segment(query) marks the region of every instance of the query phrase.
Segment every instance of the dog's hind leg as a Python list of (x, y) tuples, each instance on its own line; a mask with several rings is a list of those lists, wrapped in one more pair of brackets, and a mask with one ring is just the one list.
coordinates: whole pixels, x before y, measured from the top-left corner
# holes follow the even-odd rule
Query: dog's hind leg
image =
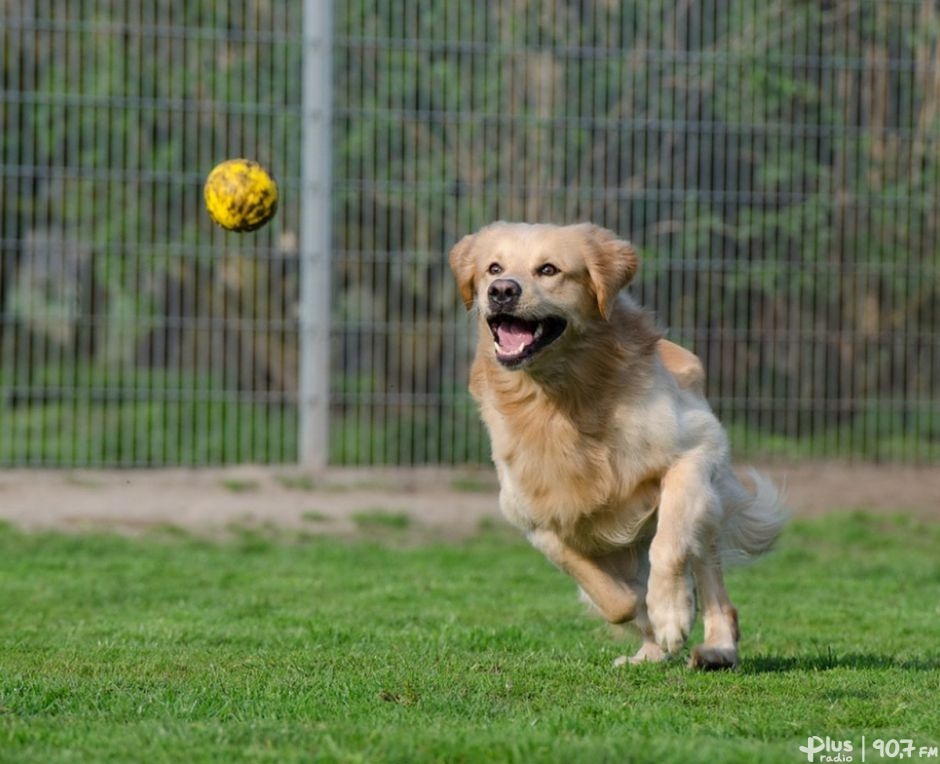
[(694, 648), (688, 664), (693, 668), (712, 669), (736, 668), (738, 662), (737, 644), (740, 638), (737, 613), (730, 600), (725, 587), (717, 548), (713, 546), (706, 556), (693, 560), (692, 567), (704, 625), (704, 640), (702, 644)]
[(704, 390), (704, 368), (700, 359), (690, 351), (665, 339), (657, 341), (656, 348), (659, 356), (665, 367), (675, 378), (680, 388), (691, 390), (701, 395)]

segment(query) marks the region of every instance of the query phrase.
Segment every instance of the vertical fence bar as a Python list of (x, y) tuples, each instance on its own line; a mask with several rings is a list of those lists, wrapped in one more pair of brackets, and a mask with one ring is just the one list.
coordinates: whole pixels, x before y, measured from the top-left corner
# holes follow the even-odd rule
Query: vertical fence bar
[(303, 56), (302, 141), (300, 291), (300, 364), (298, 392), (299, 422), (299, 455), (302, 465), (316, 469), (326, 467), (329, 454), (329, 402), (331, 235), (331, 189), (332, 51), (333, 17), (331, 0), (304, 0), (303, 35), (304, 39)]

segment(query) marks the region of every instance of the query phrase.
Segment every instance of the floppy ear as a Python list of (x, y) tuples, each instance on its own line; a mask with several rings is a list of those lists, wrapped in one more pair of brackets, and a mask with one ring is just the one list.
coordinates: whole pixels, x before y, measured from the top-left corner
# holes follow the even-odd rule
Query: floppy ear
[(588, 242), (585, 258), (593, 289), (595, 293), (599, 311), (606, 320), (609, 316), (618, 293), (633, 277), (638, 267), (638, 262), (635, 250), (629, 242), (620, 239), (611, 231), (593, 224), (584, 224)]
[(461, 239), (451, 250), (449, 254), (449, 263), (456, 279), (461, 296), (468, 310), (472, 307), (474, 296), (474, 265), (471, 252), (475, 238), (475, 234), (468, 234)]

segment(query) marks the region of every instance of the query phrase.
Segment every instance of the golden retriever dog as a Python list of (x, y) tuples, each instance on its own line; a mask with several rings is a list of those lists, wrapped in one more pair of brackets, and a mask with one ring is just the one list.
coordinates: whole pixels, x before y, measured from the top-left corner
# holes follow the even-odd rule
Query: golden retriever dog
[(691, 630), (697, 599), (704, 621), (704, 642), (692, 651), (689, 664), (699, 668), (734, 668), (738, 663), (739, 620), (724, 585), (721, 564), (731, 553), (748, 558), (768, 550), (787, 520), (773, 485), (753, 472), (754, 492), (747, 490), (732, 471), (726, 434), (703, 396), (703, 369), (696, 355), (664, 339), (650, 316), (622, 291), (638, 269), (634, 247), (592, 223), (564, 226), (497, 222), (463, 238), (450, 252), (450, 262), (464, 303), (478, 315), (479, 339), (469, 385), (488, 430), (500, 483), (500, 507), (509, 520), (524, 531), (532, 544), (576, 580), (584, 596), (610, 623), (633, 623), (644, 640), (631, 662), (658, 661), (681, 651)]

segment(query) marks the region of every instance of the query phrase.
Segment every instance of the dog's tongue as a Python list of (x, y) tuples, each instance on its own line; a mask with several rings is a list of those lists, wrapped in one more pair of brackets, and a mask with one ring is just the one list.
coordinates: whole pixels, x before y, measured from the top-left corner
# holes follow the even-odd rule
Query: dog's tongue
[(497, 330), (498, 343), (501, 349), (513, 353), (519, 352), (534, 341), (533, 329), (531, 323), (516, 319), (508, 319), (499, 323)]

